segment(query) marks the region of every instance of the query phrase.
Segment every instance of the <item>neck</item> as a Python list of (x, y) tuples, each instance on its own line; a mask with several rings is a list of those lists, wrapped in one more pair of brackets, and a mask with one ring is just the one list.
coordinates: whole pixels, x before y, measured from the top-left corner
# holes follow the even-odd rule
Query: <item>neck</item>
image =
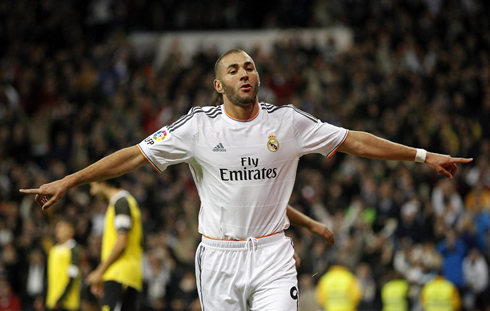
[(257, 115), (259, 109), (258, 100), (256, 100), (253, 104), (245, 106), (239, 106), (232, 103), (225, 98), (224, 100), (224, 104), (225, 112), (226, 113), (230, 116), (235, 119), (244, 120), (249, 120), (256, 116), (256, 113)]
[(112, 189), (108, 189), (106, 193), (106, 197), (109, 202), (113, 197), (114, 196), (119, 192), (121, 191), (121, 189), (115, 188), (110, 188)]

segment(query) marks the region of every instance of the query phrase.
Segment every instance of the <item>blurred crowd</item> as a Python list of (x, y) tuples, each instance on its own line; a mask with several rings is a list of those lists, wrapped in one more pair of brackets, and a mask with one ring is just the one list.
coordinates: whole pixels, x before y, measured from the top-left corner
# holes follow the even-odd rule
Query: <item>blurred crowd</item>
[[(220, 53), (217, 47), (194, 54), (190, 63), (182, 63), (182, 52), (177, 43), (160, 69), (152, 67), (152, 57), (136, 58), (126, 35), (137, 30), (235, 29), (274, 27), (324, 27), (341, 24), (351, 28), (355, 34), (354, 46), (339, 54), (334, 40), (326, 37), (327, 47), (292, 36), (275, 42), (272, 52), (266, 54), (260, 45), (248, 52), (256, 62), (262, 83), (258, 99), (278, 105), (291, 104), (327, 122), (354, 130), (367, 131), (396, 142), (441, 153), (474, 158), (474, 162), (460, 167), (454, 180), (445, 180), (423, 164), (373, 161), (338, 153), (332, 160), (313, 154), (301, 159), (291, 204), (331, 228), (337, 238), (334, 247), (303, 229), (291, 227), (288, 233), (302, 262), (299, 268), (300, 310), (319, 310), (313, 297), (316, 283), (333, 262), (341, 262), (360, 279), (362, 294), (359, 310), (381, 310), (380, 291), (391, 272), (398, 271), (410, 284), (412, 310), (420, 310), (419, 298), (421, 287), (439, 273), (458, 286), (465, 310), (482, 310), (489, 305), (488, 277), (490, 217), (490, 6), (487, 2), (474, 0), (362, 1), (286, 1), (279, 11), (263, 2), (256, 7), (244, 7), (245, 2), (229, 1), (204, 7), (203, 1), (19, 1), (0, 1), (0, 310), (9, 303), (22, 305), (22, 310), (42, 310), (47, 250), (54, 244), (53, 230), (59, 216), (76, 219), (76, 241), (83, 247), (82, 274), (87, 275), (98, 264), (106, 203), (89, 196), (87, 185), (69, 191), (65, 199), (47, 211), (41, 211), (30, 196), (20, 195), (17, 189), (35, 187), (74, 172), (116, 150), (138, 143), (165, 124), (171, 123), (194, 106), (213, 105), (213, 66)], [(192, 310), (198, 307), (194, 270), (194, 253), (200, 238), (196, 228), (199, 199), (187, 165), (174, 166), (159, 175), (149, 165), (125, 176), (122, 186), (135, 196), (142, 210), (145, 237), (143, 310)], [(96, 300), (85, 286), (82, 290), (83, 310), (96, 309)], [(193, 5), (202, 5), (202, 10), (193, 9)]]

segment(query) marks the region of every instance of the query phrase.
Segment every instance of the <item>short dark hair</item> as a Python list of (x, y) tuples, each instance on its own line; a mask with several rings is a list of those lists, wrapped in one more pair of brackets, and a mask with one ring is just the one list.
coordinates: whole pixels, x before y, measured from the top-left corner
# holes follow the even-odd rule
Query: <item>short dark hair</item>
[(214, 67), (215, 77), (216, 78), (218, 78), (218, 68), (219, 64), (224, 57), (231, 54), (240, 53), (246, 53), (243, 49), (235, 48), (233, 49), (231, 49), (221, 55), (217, 60)]

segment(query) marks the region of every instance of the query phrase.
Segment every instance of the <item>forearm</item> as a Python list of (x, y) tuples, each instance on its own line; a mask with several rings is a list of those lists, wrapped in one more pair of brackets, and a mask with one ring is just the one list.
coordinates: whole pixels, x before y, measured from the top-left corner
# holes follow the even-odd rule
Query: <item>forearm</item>
[(349, 135), (344, 143), (339, 147), (339, 151), (367, 158), (385, 160), (410, 161), (414, 161), (416, 153), (416, 148), (406, 146), (392, 142), (365, 132), (350, 131)]
[(105, 157), (91, 165), (73, 174), (66, 176), (64, 180), (67, 184), (68, 188), (70, 188), (97, 181), (106, 180), (120, 176), (146, 164), (147, 161), (136, 146), (125, 148)]
[(42, 185), (36, 189), (20, 189), (19, 191), (23, 193), (36, 195), (35, 200), (44, 210), (59, 201), (65, 194), (71, 188), (96, 181), (101, 181), (120, 176), (133, 170), (147, 163), (146, 159), (141, 153), (137, 146), (132, 146), (118, 151), (75, 173), (67, 176), (62, 179), (54, 181), (50, 183)]
[(288, 205), (287, 210), (287, 216), (291, 224), (302, 227), (306, 228), (310, 227), (313, 221), (314, 220), (298, 211), (292, 207), (293, 206)]
[(127, 235), (123, 234), (125, 236), (121, 236), (122, 234), (118, 234), (118, 236), (115, 244), (109, 256), (105, 261), (100, 263), (97, 269), (100, 269), (103, 274), (123, 253), (127, 244)]
[(333, 234), (324, 224), (317, 221), (311, 218), (297, 210), (292, 207), (293, 206), (288, 205), (287, 210), (287, 216), (291, 224), (302, 227), (326, 240), (330, 244), (335, 244), (335, 239)]

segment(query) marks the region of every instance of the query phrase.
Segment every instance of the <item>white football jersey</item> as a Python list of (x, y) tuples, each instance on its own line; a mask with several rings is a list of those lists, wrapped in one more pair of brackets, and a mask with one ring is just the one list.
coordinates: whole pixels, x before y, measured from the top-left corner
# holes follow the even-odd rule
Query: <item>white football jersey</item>
[(253, 119), (244, 121), (235, 119), (226, 113), (223, 106), (195, 107), (171, 125), (165, 126), (138, 144), (142, 153), (156, 170), (161, 172), (170, 165), (185, 162), (189, 164), (201, 201), (199, 217), (199, 232), (209, 237), (221, 239), (241, 239), (264, 236), (289, 228), (289, 221), (286, 216), (287, 205), (294, 186), (299, 157), (309, 153), (320, 153), (331, 158), (348, 134), (347, 130), (321, 121), (290, 105), (284, 106), (276, 106), (266, 103), (259, 103), (259, 111)]

